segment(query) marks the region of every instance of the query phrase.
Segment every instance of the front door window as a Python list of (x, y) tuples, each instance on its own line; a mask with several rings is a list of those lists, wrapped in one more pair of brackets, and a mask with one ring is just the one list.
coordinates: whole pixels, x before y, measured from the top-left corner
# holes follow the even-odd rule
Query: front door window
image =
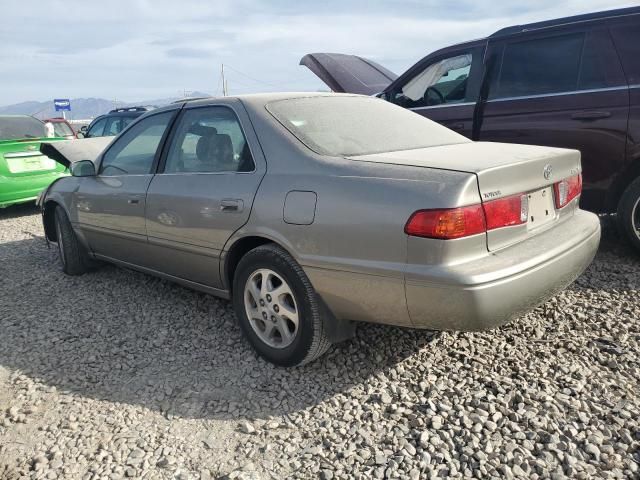
[(472, 64), (472, 54), (468, 53), (443, 59), (431, 64), (402, 86), (391, 101), (407, 108), (411, 108), (449, 104), (462, 103), (467, 101), (467, 86)]
[(175, 112), (171, 111), (150, 116), (142, 120), (118, 138), (104, 155), (100, 168), (100, 175), (141, 175), (151, 173), (155, 157), (165, 131)]

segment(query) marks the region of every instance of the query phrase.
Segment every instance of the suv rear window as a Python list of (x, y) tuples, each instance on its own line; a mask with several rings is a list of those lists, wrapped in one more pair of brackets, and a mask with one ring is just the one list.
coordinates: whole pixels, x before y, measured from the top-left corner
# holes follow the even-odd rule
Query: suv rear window
[(376, 98), (353, 96), (335, 96), (303, 97), (272, 102), (267, 105), (267, 110), (297, 138), (309, 148), (319, 154), (333, 156), (343, 156), (360, 155), (405, 150), (468, 142), (466, 138), (416, 113)]

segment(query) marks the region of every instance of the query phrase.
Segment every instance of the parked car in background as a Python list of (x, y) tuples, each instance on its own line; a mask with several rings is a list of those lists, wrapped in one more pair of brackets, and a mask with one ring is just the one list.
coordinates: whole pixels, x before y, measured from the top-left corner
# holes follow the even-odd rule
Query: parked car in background
[(137, 106), (139, 107), (131, 107), (119, 108), (112, 110), (108, 113), (95, 118), (87, 128), (83, 127), (79, 133), (79, 138), (86, 138), (108, 136), (114, 136), (118, 134), (134, 120), (149, 111), (154, 107)]
[(39, 150), (40, 144), (43, 140), (49, 141), (64, 140), (60, 138), (47, 138), (45, 123), (33, 117), (25, 115), (1, 115), (0, 120), (0, 209), (15, 204), (27, 202), (35, 200), (39, 192), (56, 179), (65, 175), (65, 167), (44, 155)]
[(110, 143), (95, 161), (85, 160), (70, 164), (73, 176), (54, 183), (40, 198), (46, 237), (58, 244), (64, 272), (75, 275), (85, 273), (95, 258), (154, 274), (215, 295), (231, 298), (243, 331), (258, 353), (274, 363), (291, 366), (315, 359), (333, 343), (353, 334), (353, 320), (441, 330), (477, 330), (496, 326), (537, 305), (573, 281), (590, 264), (599, 244), (600, 224), (596, 215), (578, 209), (581, 185), (580, 153), (576, 150), (476, 142), (395, 105), (371, 97), (329, 94), (265, 94), (194, 101), (170, 105), (147, 114)]
[(50, 118), (43, 121), (52, 124), (54, 129), (54, 135), (60, 138), (64, 138), (68, 140), (74, 139), (76, 138), (76, 134), (74, 130), (70, 124), (63, 118), (59, 117), (55, 118)]
[(399, 77), (372, 61), (351, 55), (331, 54), (310, 54), (300, 60), (336, 91), (373, 94), (434, 120), (474, 140), (530, 144), (574, 148), (581, 151), (584, 177), (583, 207), (596, 212), (617, 213), (620, 228), (631, 242), (640, 250), (640, 7), (621, 9), (505, 28), (484, 39), (459, 44), (430, 53)]

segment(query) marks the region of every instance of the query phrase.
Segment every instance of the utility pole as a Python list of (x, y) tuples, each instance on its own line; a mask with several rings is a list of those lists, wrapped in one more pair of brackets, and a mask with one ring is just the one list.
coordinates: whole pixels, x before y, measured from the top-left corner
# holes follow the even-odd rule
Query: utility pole
[(224, 64), (222, 64), (221, 72), (222, 80), (222, 84), (223, 96), (227, 96), (228, 91), (227, 88), (227, 82), (225, 78), (224, 68)]

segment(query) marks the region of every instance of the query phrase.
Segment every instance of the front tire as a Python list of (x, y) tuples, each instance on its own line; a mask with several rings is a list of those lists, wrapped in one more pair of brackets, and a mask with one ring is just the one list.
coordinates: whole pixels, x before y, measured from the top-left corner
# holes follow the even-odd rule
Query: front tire
[(270, 362), (282, 366), (292, 366), (305, 364), (314, 360), (326, 352), (331, 344), (327, 337), (324, 321), (320, 313), (319, 299), (308, 278), (298, 263), (284, 250), (277, 245), (267, 244), (251, 250), (240, 260), (234, 276), (233, 291), (233, 302), (236, 315), (243, 332), (257, 353)]
[(619, 229), (635, 249), (640, 253), (640, 177), (629, 185), (623, 194), (618, 205), (617, 218)]
[(90, 269), (91, 261), (83, 246), (79, 242), (66, 213), (62, 207), (57, 206), (55, 210), (55, 225), (59, 256), (62, 266), (63, 272), (69, 275), (81, 275), (85, 273)]

